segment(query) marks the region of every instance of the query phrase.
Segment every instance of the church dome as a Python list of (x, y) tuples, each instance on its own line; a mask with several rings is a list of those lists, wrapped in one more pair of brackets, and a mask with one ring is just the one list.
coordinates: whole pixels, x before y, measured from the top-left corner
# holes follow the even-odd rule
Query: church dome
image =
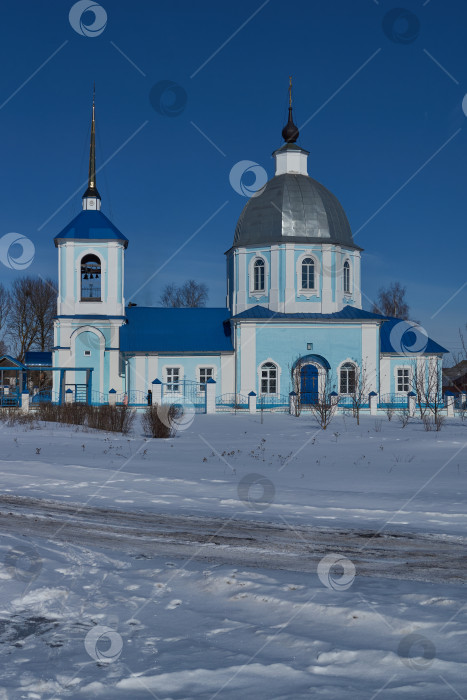
[(336, 197), (320, 183), (305, 174), (283, 172), (270, 179), (261, 192), (251, 198), (244, 207), (237, 224), (233, 243), (234, 247), (283, 243), (329, 243), (360, 250), (355, 244), (347, 217), (342, 206)]

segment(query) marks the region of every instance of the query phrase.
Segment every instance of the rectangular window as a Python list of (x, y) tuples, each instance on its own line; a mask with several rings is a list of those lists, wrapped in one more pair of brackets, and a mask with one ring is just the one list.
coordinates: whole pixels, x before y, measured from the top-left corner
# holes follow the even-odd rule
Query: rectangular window
[(199, 392), (206, 392), (206, 384), (209, 378), (213, 378), (213, 368), (200, 368), (199, 373)]
[(409, 392), (410, 388), (410, 382), (409, 369), (397, 369), (397, 392)]
[(180, 388), (179, 384), (180, 378), (180, 367), (170, 367), (166, 369), (167, 377), (167, 391), (179, 392)]
[(84, 352), (84, 356), (91, 356), (91, 351), (89, 350), (85, 350)]

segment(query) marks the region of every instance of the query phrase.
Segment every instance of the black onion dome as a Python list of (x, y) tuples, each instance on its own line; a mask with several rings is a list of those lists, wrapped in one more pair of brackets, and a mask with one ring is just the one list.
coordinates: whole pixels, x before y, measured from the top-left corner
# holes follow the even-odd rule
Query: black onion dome
[(299, 134), (299, 130), (293, 121), (292, 111), (292, 107), (289, 107), (288, 116), (288, 121), (282, 130), (282, 137), (286, 143), (294, 143), (298, 140)]

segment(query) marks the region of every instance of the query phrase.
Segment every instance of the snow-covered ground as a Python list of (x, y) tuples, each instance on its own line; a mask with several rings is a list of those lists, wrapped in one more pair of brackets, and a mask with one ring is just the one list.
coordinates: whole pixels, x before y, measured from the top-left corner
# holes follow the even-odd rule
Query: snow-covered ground
[(148, 440), (142, 436), (139, 422), (128, 437), (49, 424), (33, 430), (0, 425), (0, 642), (0, 698), (54, 698), (77, 697), (126, 698), (342, 698), (460, 698), (467, 696), (466, 522), (467, 424), (453, 418), (440, 432), (426, 432), (417, 420), (403, 429), (397, 419), (363, 416), (359, 427), (352, 417), (337, 416), (324, 433), (310, 417), (266, 414), (262, 425), (259, 415), (196, 416), (192, 424), (171, 440)]

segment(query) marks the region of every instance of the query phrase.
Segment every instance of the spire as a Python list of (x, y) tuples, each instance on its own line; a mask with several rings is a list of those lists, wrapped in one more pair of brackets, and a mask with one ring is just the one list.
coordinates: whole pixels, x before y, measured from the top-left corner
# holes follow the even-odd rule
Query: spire
[(290, 75), (289, 80), (289, 90), (288, 88), (289, 96), (288, 121), (284, 127), (282, 131), (282, 137), (286, 143), (295, 143), (297, 140), (299, 135), (299, 131), (293, 121), (292, 108), (292, 78)]
[(93, 94), (91, 132), (90, 143), (89, 170), (88, 175), (88, 187), (83, 196), (83, 209), (100, 209), (100, 196), (96, 184), (96, 172), (95, 149), (95, 86), (94, 84)]

